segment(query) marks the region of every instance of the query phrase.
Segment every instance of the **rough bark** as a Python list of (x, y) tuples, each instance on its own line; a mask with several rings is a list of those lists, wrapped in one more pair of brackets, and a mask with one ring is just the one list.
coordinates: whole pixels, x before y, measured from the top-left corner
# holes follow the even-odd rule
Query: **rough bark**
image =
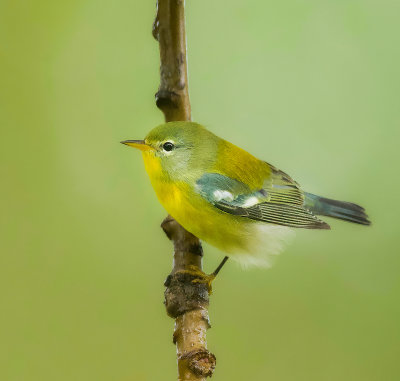
[[(175, 319), (175, 327), (173, 339), (177, 349), (178, 375), (178, 380), (203, 380), (213, 374), (216, 362), (215, 356), (207, 350), (206, 341), (206, 331), (210, 327), (208, 313), (209, 296), (207, 287), (204, 283), (192, 282), (196, 276), (181, 270), (189, 270), (189, 266), (195, 266), (202, 270), (202, 260), (203, 252), (199, 239), (187, 231), (169, 215), (161, 225), (168, 238), (173, 241), (174, 247), (173, 268), (165, 283), (165, 304), (168, 315)], [(160, 84), (156, 97), (156, 105), (164, 114), (166, 122), (173, 121), (189, 121), (191, 117), (191, 111), (188, 89), (186, 50), (185, 21), (185, 4), (183, 0), (158, 0), (157, 7), (157, 13), (153, 26), (153, 36), (159, 42), (160, 56)]]

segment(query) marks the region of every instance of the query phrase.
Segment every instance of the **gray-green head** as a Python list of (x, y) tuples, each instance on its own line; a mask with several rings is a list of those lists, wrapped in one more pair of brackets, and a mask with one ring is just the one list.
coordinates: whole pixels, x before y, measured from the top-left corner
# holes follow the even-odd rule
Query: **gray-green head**
[(171, 179), (175, 180), (179, 180), (194, 176), (200, 171), (209, 168), (214, 162), (220, 139), (215, 135), (199, 124), (192, 122), (181, 122), (171, 122), (160, 125), (156, 127), (148, 134), (144, 140), (128, 140), (121, 143), (140, 149), (146, 155), (150, 155), (159, 158), (162, 168)]

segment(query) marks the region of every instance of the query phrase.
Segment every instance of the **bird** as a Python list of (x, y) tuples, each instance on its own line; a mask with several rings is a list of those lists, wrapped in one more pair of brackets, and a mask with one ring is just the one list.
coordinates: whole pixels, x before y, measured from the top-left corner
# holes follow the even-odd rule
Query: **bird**
[(141, 150), (144, 161), (144, 165), (159, 201), (169, 214), (190, 233), (224, 252), (244, 266), (270, 267), (273, 262), (273, 257), (282, 251), (296, 229), (330, 229), (330, 225), (318, 216), (326, 216), (362, 225), (371, 225), (363, 207), (353, 203), (334, 200), (306, 192), (286, 173), (267, 162), (259, 159), (235, 145), (217, 136), (200, 124), (189, 121), (176, 121), (162, 124), (151, 130), (144, 140), (125, 140), (120, 143)]

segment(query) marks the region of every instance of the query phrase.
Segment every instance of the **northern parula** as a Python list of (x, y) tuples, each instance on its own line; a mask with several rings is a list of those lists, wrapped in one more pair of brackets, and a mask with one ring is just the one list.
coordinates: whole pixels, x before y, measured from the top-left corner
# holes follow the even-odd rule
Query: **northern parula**
[(120, 143), (142, 150), (145, 167), (159, 200), (169, 214), (187, 230), (199, 238), (227, 253), (237, 260), (248, 265), (269, 266), (271, 255), (279, 253), (293, 228), (322, 229), (330, 229), (329, 225), (315, 216), (327, 216), (368, 226), (370, 222), (362, 206), (347, 202), (333, 200), (305, 192), (300, 187), (289, 175), (266, 162), (258, 159), (242, 149), (227, 141), (220, 138), (199, 124), (192, 122), (169, 122), (154, 128), (144, 140), (127, 140)]

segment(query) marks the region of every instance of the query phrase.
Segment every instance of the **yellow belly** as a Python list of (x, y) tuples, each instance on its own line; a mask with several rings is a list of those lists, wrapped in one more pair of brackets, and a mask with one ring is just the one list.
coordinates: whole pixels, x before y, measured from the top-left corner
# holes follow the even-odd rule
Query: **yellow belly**
[(248, 230), (245, 226), (252, 226), (251, 222), (246, 223), (242, 218), (225, 213), (216, 208), (198, 194), (190, 185), (180, 182), (171, 182), (163, 176), (160, 162), (156, 157), (145, 154), (143, 154), (146, 170), (149, 175), (152, 185), (160, 202), (170, 215), (175, 219), (187, 230), (199, 238), (226, 252), (241, 251), (245, 250)]
[(189, 188), (186, 184), (153, 184), (157, 195), (161, 203), (171, 216), (175, 218), (185, 229), (201, 239), (224, 251), (229, 252), (235, 251), (244, 245), (243, 228), (239, 224), (238, 217), (230, 215), (219, 210), (210, 204), (199, 195), (195, 194)]
[[(149, 175), (153, 187), (160, 202), (171, 216), (175, 219), (187, 230), (199, 238), (225, 252), (232, 254), (248, 254), (237, 257), (246, 257), (245, 262), (260, 266), (267, 266), (271, 263), (265, 256), (281, 251), (282, 230), (288, 230), (288, 228), (261, 223), (221, 211), (207, 201), (189, 184), (170, 181), (162, 175), (161, 166), (157, 159), (153, 157), (149, 158), (144, 155), (146, 169)], [(243, 259), (236, 258), (243, 263)]]

